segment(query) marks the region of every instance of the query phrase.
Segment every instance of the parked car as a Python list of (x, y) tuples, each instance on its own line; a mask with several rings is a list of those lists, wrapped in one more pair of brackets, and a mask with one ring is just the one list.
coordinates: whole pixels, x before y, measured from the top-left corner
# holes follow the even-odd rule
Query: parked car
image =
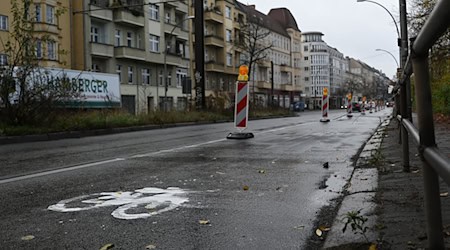
[(305, 103), (303, 102), (302, 102), (298, 101), (300, 102), (295, 102), (292, 104), (291, 105), (291, 110), (296, 112), (303, 111), (304, 111), (305, 107)]
[(394, 107), (394, 102), (386, 102), (386, 107)]

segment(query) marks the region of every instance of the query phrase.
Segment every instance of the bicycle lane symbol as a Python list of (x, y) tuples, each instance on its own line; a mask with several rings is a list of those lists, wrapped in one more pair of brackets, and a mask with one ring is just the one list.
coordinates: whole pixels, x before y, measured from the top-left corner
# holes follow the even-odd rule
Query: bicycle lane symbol
[(89, 210), (98, 208), (111, 207), (117, 207), (111, 214), (114, 218), (127, 220), (134, 219), (139, 219), (146, 218), (172, 210), (188, 202), (189, 200), (187, 196), (188, 191), (175, 187), (169, 187), (165, 189), (150, 187), (138, 189), (133, 192), (106, 192), (96, 193), (89, 195), (85, 195), (63, 200), (55, 204), (48, 207), (49, 210), (59, 212), (76, 212)]

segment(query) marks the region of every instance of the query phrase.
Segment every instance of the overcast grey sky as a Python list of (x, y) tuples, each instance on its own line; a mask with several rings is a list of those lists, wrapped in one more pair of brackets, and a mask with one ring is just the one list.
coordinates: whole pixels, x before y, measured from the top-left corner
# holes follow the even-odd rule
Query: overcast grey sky
[[(374, 50), (379, 49), (387, 50), (392, 53), (399, 62), (399, 52), (397, 44), (397, 33), (396, 28), (390, 15), (381, 7), (373, 3), (367, 2), (358, 2), (355, 0), (285, 0), (281, 1), (267, 0), (240, 0), (245, 4), (255, 4), (258, 11), (267, 14), (271, 8), (275, 8), (284, 7), (289, 9), (296, 20), (300, 30), (303, 32), (312, 31), (321, 31), (324, 35), (323, 40), (329, 45), (336, 48), (346, 56), (352, 57), (358, 59), (383, 72), (391, 79), (395, 73), (397, 65), (394, 59), (388, 53)], [(373, 0), (383, 5), (391, 12), (395, 19), (399, 21), (399, 1), (395, 0)]]

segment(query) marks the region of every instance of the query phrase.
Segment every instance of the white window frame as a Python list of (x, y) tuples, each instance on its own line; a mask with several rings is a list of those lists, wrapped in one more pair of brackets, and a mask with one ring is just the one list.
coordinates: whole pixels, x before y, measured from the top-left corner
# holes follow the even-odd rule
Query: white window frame
[(116, 73), (117, 73), (119, 77), (119, 81), (121, 84), (122, 80), (122, 65), (118, 64), (116, 66)]
[(56, 42), (54, 41), (47, 41), (47, 56), (49, 60), (56, 60)]
[(126, 36), (127, 44), (126, 42), (127, 47), (131, 47), (130, 48), (134, 47), (134, 41), (133, 37), (134, 33), (130, 31), (127, 32), (127, 38)]
[(152, 34), (150, 34), (149, 41), (150, 44), (149, 49), (152, 52), (159, 52), (160, 42), (160, 37)]
[(187, 72), (184, 71), (180, 69), (177, 69), (176, 72), (176, 82), (177, 88), (181, 88), (182, 86), (183, 79), (187, 77)]
[(54, 24), (56, 23), (55, 16), (55, 7), (51, 5), (48, 5), (47, 3), (46, 8), (46, 23), (50, 24)]
[(121, 30), (117, 29), (115, 31), (115, 46), (121, 46)]
[(0, 15), (0, 30), (7, 30), (9, 29), (8, 25), (9, 27), (8, 22), (8, 16), (2, 15)]
[(226, 56), (226, 62), (227, 66), (232, 66), (232, 53), (227, 53)]
[(41, 59), (43, 57), (43, 53), (42, 42), (41, 40), (36, 40), (36, 46), (35, 48), (36, 58)]
[(41, 4), (37, 3), (35, 5), (35, 21), (39, 23), (42, 22), (42, 8)]
[(232, 40), (232, 31), (228, 29), (226, 29), (226, 42), (231, 42)]
[(225, 9), (225, 17), (229, 19), (231, 19), (231, 8), (228, 6), (226, 6)]
[(171, 19), (171, 17), (170, 12), (165, 12), (165, 23), (170, 23)]
[(95, 43), (99, 43), (100, 41), (100, 37), (99, 33), (100, 29), (98, 26), (92, 25), (91, 28), (91, 32), (90, 36), (91, 38), (91, 42)]
[(158, 21), (159, 19), (159, 6), (155, 4), (150, 4), (149, 7), (149, 18), (152, 20)]
[(127, 73), (128, 77), (128, 83), (131, 84), (133, 83), (133, 68), (132, 66), (128, 66), (128, 75)]
[(8, 58), (6, 54), (0, 54), (0, 66), (4, 66), (8, 64)]
[(148, 68), (143, 68), (142, 70), (141, 68), (142, 80), (142, 84), (150, 85), (151, 81), (150, 83), (150, 69)]

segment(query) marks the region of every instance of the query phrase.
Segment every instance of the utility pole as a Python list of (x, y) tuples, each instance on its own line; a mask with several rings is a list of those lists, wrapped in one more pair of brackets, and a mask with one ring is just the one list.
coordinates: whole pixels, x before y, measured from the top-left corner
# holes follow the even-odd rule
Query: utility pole
[(270, 107), (272, 107), (274, 103), (274, 64), (272, 60), (271, 62), (271, 90), (270, 103)]
[(196, 106), (197, 110), (206, 110), (205, 93), (205, 80), (204, 59), (205, 55), (204, 48), (204, 17), (203, 0), (194, 0), (194, 11), (195, 18), (194, 22), (195, 32), (195, 71), (194, 75), (195, 81)]

